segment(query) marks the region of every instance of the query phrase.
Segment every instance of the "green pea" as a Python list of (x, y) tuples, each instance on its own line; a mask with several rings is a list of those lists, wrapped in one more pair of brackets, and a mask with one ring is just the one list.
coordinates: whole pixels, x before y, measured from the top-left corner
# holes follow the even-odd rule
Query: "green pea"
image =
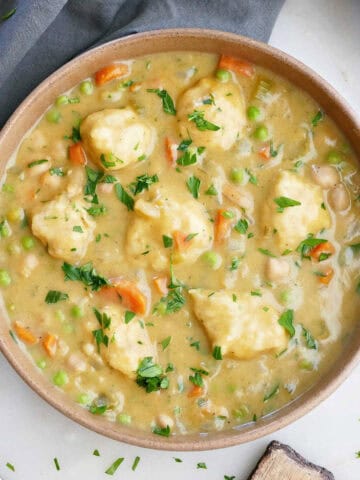
[(65, 320), (65, 315), (61, 310), (57, 310), (56, 309), (55, 314), (56, 319), (62, 322)]
[(10, 193), (14, 193), (15, 189), (12, 185), (7, 184), (3, 184), (2, 189), (3, 192)]
[(82, 308), (83, 307), (77, 306), (79, 305), (74, 305), (71, 309), (71, 315), (75, 318), (80, 318), (84, 316), (84, 312)]
[(117, 422), (125, 425), (129, 425), (131, 423), (131, 419), (132, 420), (130, 415), (123, 413), (121, 413), (117, 415), (116, 420)]
[(45, 359), (39, 359), (36, 363), (37, 366), (41, 369), (45, 369), (47, 365)]
[(67, 95), (62, 95), (57, 98), (55, 103), (57, 107), (59, 107), (63, 105), (65, 105), (69, 103), (69, 100)]
[(25, 217), (25, 213), (23, 209), (20, 207), (16, 207), (9, 210), (6, 215), (7, 219), (12, 223), (18, 223), (22, 222)]
[(2, 238), (6, 238), (10, 236), (11, 235), (11, 231), (10, 227), (6, 221), (4, 221), (0, 223), (0, 235)]
[(82, 405), (89, 405), (91, 403), (91, 399), (89, 395), (85, 393), (83, 393), (79, 395), (77, 399), (77, 402)]
[(253, 135), (255, 139), (262, 141), (264, 141), (268, 139), (269, 133), (267, 127), (263, 125), (262, 125), (258, 127), (257, 127), (254, 132)]
[(327, 156), (327, 162), (329, 162), (331, 164), (338, 164), (342, 162), (342, 155), (338, 152), (334, 150), (333, 150), (329, 152)]
[(62, 370), (57, 371), (53, 377), (53, 382), (55, 385), (60, 387), (63, 386), (67, 384), (69, 380), (68, 376), (66, 372)]
[(314, 367), (313, 363), (307, 360), (303, 360), (299, 362), (299, 367), (304, 370), (311, 371), (315, 368)]
[(214, 270), (217, 270), (221, 265), (222, 261), (222, 257), (217, 253), (212, 251), (207, 251), (209, 252), (205, 252), (201, 257), (201, 260)]
[(11, 282), (11, 278), (9, 273), (5, 270), (4, 269), (0, 269), (0, 286), (5, 287), (9, 286)]
[(261, 112), (259, 108), (255, 106), (249, 106), (247, 109), (247, 116), (249, 120), (253, 121), (257, 121), (259, 118), (261, 114)]
[(59, 122), (61, 118), (60, 112), (56, 109), (50, 109), (46, 114), (46, 120), (51, 123), (55, 123), (55, 124), (59, 123)]
[(23, 247), (25, 250), (29, 250), (33, 248), (35, 244), (34, 240), (32, 237), (28, 236), (24, 236), (21, 240), (21, 243)]
[(80, 92), (85, 95), (90, 95), (93, 93), (94, 87), (92, 81), (88, 80), (84, 81), (80, 84)]
[(245, 185), (243, 184), (247, 183), (248, 178), (248, 174), (246, 172), (243, 168), (233, 168), (230, 173), (230, 178), (232, 182), (236, 184), (240, 184)]
[(226, 70), (222, 69), (218, 69), (215, 74), (216, 78), (222, 82), (223, 83), (225, 83), (229, 81), (230, 77), (230, 72)]

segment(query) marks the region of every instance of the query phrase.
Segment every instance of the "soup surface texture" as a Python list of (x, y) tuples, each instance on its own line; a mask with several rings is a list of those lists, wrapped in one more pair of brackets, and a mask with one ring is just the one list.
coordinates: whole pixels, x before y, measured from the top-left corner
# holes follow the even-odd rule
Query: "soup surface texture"
[(92, 414), (164, 436), (226, 429), (252, 422), (286, 405), (312, 386), (341, 354), (359, 316), (360, 213), (360, 184), (357, 160), (337, 127), (304, 92), (267, 70), (233, 58), (201, 53), (171, 52), (109, 65), (59, 97), (22, 141), (7, 170), (0, 195), (1, 270), (0, 283), (13, 339), (26, 349), (36, 365), (55, 386)]

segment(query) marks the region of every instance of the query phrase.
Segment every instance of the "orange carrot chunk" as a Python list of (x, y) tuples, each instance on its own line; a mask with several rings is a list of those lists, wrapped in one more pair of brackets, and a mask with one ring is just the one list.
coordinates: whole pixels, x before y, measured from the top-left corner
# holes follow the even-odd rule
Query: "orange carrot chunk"
[(258, 153), (264, 160), (269, 160), (271, 155), (270, 152), (270, 146), (269, 144), (260, 148), (260, 151), (259, 149)]
[(197, 385), (194, 385), (192, 389), (188, 392), (188, 397), (193, 398), (195, 398), (201, 396), (203, 392), (203, 388)]
[(166, 296), (168, 293), (168, 286), (167, 288), (168, 282), (168, 278), (165, 276), (158, 276), (157, 278), (156, 276), (153, 280), (154, 285), (158, 293), (162, 295), (162, 296)]
[(166, 158), (170, 166), (174, 166), (176, 162), (177, 158), (177, 154), (176, 145), (170, 138), (166, 137), (165, 140), (165, 150)]
[(178, 251), (182, 251), (186, 249), (189, 245), (189, 241), (187, 241), (187, 235), (182, 232), (178, 231), (174, 231), (172, 234), (173, 239), (174, 241), (175, 247)]
[(309, 253), (310, 257), (314, 260), (320, 261), (324, 260), (331, 255), (335, 253), (335, 249), (333, 245), (329, 242), (325, 242), (320, 244), (319, 244), (311, 249)]
[(57, 349), (57, 338), (56, 336), (49, 333), (44, 337), (44, 338), (42, 343), (45, 350), (49, 357), (54, 357), (56, 353)]
[(329, 267), (327, 269), (320, 273), (322, 274), (317, 278), (319, 278), (319, 282), (325, 285), (328, 285), (332, 279), (334, 275), (334, 271), (333, 268)]
[(219, 209), (216, 216), (215, 223), (215, 233), (214, 231), (215, 237), (215, 241), (218, 245), (219, 244), (223, 243), (224, 241), (229, 235), (231, 227), (231, 219), (228, 218), (223, 214), (227, 212), (226, 211), (225, 209)]
[(147, 304), (145, 295), (140, 291), (136, 284), (128, 280), (122, 280), (115, 285), (116, 292), (121, 296), (124, 306), (133, 312), (139, 314), (145, 314)]
[(104, 67), (99, 70), (95, 73), (95, 82), (97, 86), (101, 86), (108, 82), (118, 78), (122, 77), (127, 74), (129, 69), (127, 65), (122, 63), (115, 63), (117, 64), (112, 64)]
[(14, 322), (14, 328), (16, 333), (18, 337), (26, 343), (30, 345), (37, 343), (37, 339), (35, 335), (28, 329), (18, 322)]
[(69, 157), (71, 162), (75, 165), (85, 165), (87, 162), (86, 157), (84, 151), (80, 142), (77, 142), (69, 147)]
[(238, 59), (227, 55), (221, 55), (218, 66), (219, 69), (230, 70), (238, 74), (251, 78), (254, 74), (254, 66), (249, 63), (243, 60)]

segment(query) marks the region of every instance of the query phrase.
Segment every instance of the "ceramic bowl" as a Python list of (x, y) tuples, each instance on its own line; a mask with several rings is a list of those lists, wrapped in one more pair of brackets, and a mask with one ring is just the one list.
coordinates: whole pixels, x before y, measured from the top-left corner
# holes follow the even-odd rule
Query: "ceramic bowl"
[[(101, 67), (119, 59), (126, 59), (159, 52), (182, 51), (194, 51), (229, 54), (265, 67), (286, 78), (314, 98), (328, 115), (333, 118), (360, 158), (360, 122), (347, 104), (335, 90), (313, 71), (298, 61), (282, 52), (267, 45), (241, 36), (217, 31), (193, 29), (155, 31), (134, 35), (113, 41), (82, 54), (59, 69), (39, 85), (22, 103), (7, 122), (0, 134), (0, 176), (4, 171), (8, 160), (16, 150), (22, 138), (58, 95), (74, 86), (84, 78), (90, 76)], [(250, 441), (273, 432), (294, 421), (315, 407), (339, 386), (349, 374), (360, 358), (360, 329), (356, 330), (342, 355), (326, 374), (312, 388), (289, 404), (277, 411), (255, 422), (230, 430), (205, 434), (178, 435), (167, 438), (113, 423), (101, 417), (93, 415), (73, 402), (47, 380), (32, 363), (27, 354), (11, 338), (3, 305), (0, 317), (0, 349), (13, 367), (29, 386), (51, 405), (76, 422), (99, 433), (117, 440), (144, 447), (167, 450), (205, 450), (225, 447)]]

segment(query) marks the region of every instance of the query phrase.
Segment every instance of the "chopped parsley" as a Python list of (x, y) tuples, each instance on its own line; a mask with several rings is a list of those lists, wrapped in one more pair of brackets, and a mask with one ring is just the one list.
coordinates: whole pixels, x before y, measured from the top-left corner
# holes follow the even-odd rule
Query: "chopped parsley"
[(171, 341), (172, 336), (169, 336), (167, 337), (163, 340), (161, 342), (163, 352), (169, 345)]
[(277, 212), (281, 213), (283, 212), (285, 208), (297, 206), (302, 204), (298, 201), (287, 197), (282, 196), (280, 197), (274, 198), (274, 201), (278, 206)]
[(136, 373), (137, 373), (136, 383), (141, 387), (145, 388), (146, 392), (149, 393), (163, 389), (167, 389), (169, 385), (169, 381), (167, 377), (163, 374), (163, 370), (161, 366), (154, 363), (152, 357), (145, 357), (140, 363)]
[(132, 471), (135, 471), (140, 461), (140, 457), (138, 456), (136, 456), (133, 463), (131, 469), (132, 467)]
[(15, 468), (14, 465), (10, 464), (12, 463), (7, 462), (6, 465), (7, 468), (14, 472), (15, 472)]
[(275, 150), (273, 145), (273, 141), (270, 141), (270, 156), (274, 158), (275, 157), (279, 154), (278, 153), (279, 148), (276, 150)]
[(31, 162), (26, 166), (29, 168), (31, 168), (35, 166), (43, 164), (48, 162), (48, 160), (46, 159), (38, 159), (40, 160), (36, 160)]
[(169, 248), (173, 246), (173, 239), (170, 237), (166, 235), (163, 235), (162, 238), (164, 247), (167, 248)]
[(49, 169), (49, 172), (51, 176), (57, 175), (55, 176), (65, 176), (65, 172), (63, 171), (61, 167), (53, 167)]
[(166, 90), (162, 89), (163, 90), (157, 89), (147, 89), (147, 92), (151, 93), (155, 93), (157, 94), (160, 99), (161, 97), (162, 103), (163, 111), (168, 114), (172, 115), (176, 115), (176, 111), (174, 103), (171, 97)]
[[(71, 140), (75, 143), (81, 141), (80, 127), (79, 123), (78, 125), (72, 127), (72, 131), (71, 135), (63, 137), (66, 139)], [(74, 99), (68, 99), (68, 103), (79, 103), (79, 101), (76, 101), (74, 102)]]
[(17, 9), (15, 8), (12, 9), (3, 15), (1, 16), (1, 20), (4, 21), (8, 20), (9, 19), (15, 14)]
[(195, 176), (190, 176), (192, 177), (189, 177), (186, 183), (187, 186), (189, 191), (195, 199), (198, 199), (199, 197), (199, 191), (201, 182), (200, 179)]
[(235, 258), (232, 258), (230, 267), (230, 271), (234, 271), (238, 269), (240, 263), (240, 259), (237, 257), (233, 257)]
[(197, 157), (196, 153), (192, 153), (188, 150), (186, 150), (182, 156), (177, 159), (176, 163), (179, 165), (184, 166), (188, 166), (196, 163), (197, 161)]
[(158, 176), (156, 174), (151, 176), (147, 175), (148, 174), (144, 174), (136, 177), (136, 181), (131, 183), (129, 187), (131, 191), (135, 196), (145, 190), (149, 190), (149, 187), (153, 184), (158, 182), (159, 180)]
[(308, 329), (306, 329), (302, 324), (302, 334), (305, 340), (305, 341), (307, 348), (312, 349), (317, 349), (317, 342), (312, 335)]
[(189, 378), (190, 382), (191, 382), (196, 386), (202, 387), (204, 386), (203, 375), (209, 375), (209, 373), (203, 369), (191, 368), (191, 369), (194, 373), (194, 375), (190, 375)]
[(197, 464), (197, 469), (207, 469), (207, 467), (205, 463), (204, 462), (200, 462), (198, 463)]
[(125, 190), (121, 185), (122, 184), (118, 183), (115, 186), (115, 191), (118, 199), (126, 206), (128, 211), (130, 211), (134, 210), (134, 200)]
[(45, 302), (48, 304), (54, 304), (60, 301), (67, 300), (69, 297), (69, 295), (60, 291), (53, 290), (49, 290), (45, 298)]
[(209, 188), (205, 191), (205, 194), (211, 196), (215, 196), (219, 193), (218, 192), (213, 184), (211, 184)]
[(126, 311), (125, 314), (125, 324), (127, 324), (137, 315), (134, 312), (130, 311)]
[(122, 160), (114, 154), (110, 152), (111, 153), (105, 154), (101, 154), (100, 156), (100, 160), (102, 164), (105, 168), (109, 168), (114, 167), (119, 163), (121, 164), (125, 162)]
[(266, 249), (260, 248), (258, 248), (258, 251), (263, 254), (270, 257), (275, 258), (276, 258), (276, 254), (275, 256), (273, 253)]
[(310, 259), (310, 251), (315, 247), (323, 243), (327, 242), (327, 240), (325, 239), (315, 238), (311, 236), (300, 243), (296, 249), (297, 252), (300, 253), (302, 259), (305, 258)]
[(257, 185), (258, 183), (257, 177), (247, 168), (245, 168), (245, 170), (249, 177), (249, 182), (254, 185)]
[(246, 233), (248, 229), (248, 221), (245, 219), (240, 219), (236, 224), (234, 227), (235, 231), (236, 231), (241, 234), (246, 234)]
[(282, 314), (278, 320), (278, 322), (281, 326), (285, 328), (290, 335), (290, 337), (293, 337), (295, 333), (295, 329), (293, 325), (293, 316), (294, 318), (293, 310), (287, 310)]
[(212, 354), (213, 358), (216, 360), (221, 360), (223, 359), (222, 355), (221, 346), (214, 346), (214, 348)]
[(60, 471), (60, 466), (57, 458), (56, 457), (53, 459), (55, 467), (57, 471)]
[(112, 464), (105, 472), (105, 474), (113, 476), (115, 472), (116, 472), (118, 468), (122, 463), (124, 460), (124, 458), (122, 457), (117, 459), (112, 463)]
[(278, 384), (274, 386), (268, 393), (264, 395), (263, 401), (266, 402), (278, 394), (280, 389), (280, 385)]
[(99, 312), (96, 308), (93, 308), (93, 311), (97, 319), (100, 326), (100, 328), (96, 330), (93, 330), (92, 333), (95, 339), (97, 346), (98, 352), (100, 352), (100, 345), (102, 344), (107, 347), (108, 347), (109, 342), (109, 338), (107, 334), (106, 335), (105, 330), (109, 329), (111, 324), (111, 317), (104, 313)]
[(82, 227), (78, 225), (74, 226), (72, 230), (75, 232), (80, 233), (84, 233)]
[(200, 349), (200, 341), (192, 341), (194, 342), (190, 343), (190, 347), (194, 347), (198, 352)]
[(187, 235), (184, 240), (185, 242), (189, 242), (199, 234), (197, 233), (191, 233)]
[(93, 203), (98, 203), (98, 199), (96, 193), (96, 189), (97, 185), (99, 182), (103, 177), (103, 172), (94, 170), (87, 166), (85, 166), (85, 169), (87, 177), (87, 182), (85, 186), (84, 193), (85, 196), (93, 197), (91, 199), (92, 204)]
[(312, 126), (315, 127), (324, 119), (324, 112), (321, 110), (319, 110), (316, 114), (311, 121)]
[(163, 314), (167, 314), (174, 313), (178, 311), (182, 308), (185, 303), (185, 298), (182, 293), (183, 287), (174, 276), (172, 260), (170, 260), (170, 283), (168, 286), (169, 292), (166, 297), (161, 298), (159, 302), (155, 305), (154, 309), (154, 313)]
[(83, 282), (86, 286), (91, 287), (92, 290), (96, 291), (106, 285), (109, 285), (109, 281), (97, 273), (93, 266), (91, 262), (89, 262), (80, 267), (74, 266), (68, 263), (64, 262), (62, 266), (62, 269), (65, 275), (65, 281), (71, 280), (72, 281), (79, 281)]
[(107, 405), (100, 405), (92, 404), (89, 408), (89, 412), (95, 415), (102, 415), (106, 412), (107, 408)]
[(175, 462), (178, 463), (182, 463), (183, 462), (182, 459), (175, 457), (173, 457)]
[(107, 213), (107, 209), (104, 204), (100, 204), (98, 205), (94, 205), (87, 209), (85, 210), (87, 211), (89, 215), (96, 217), (104, 214)]
[(177, 148), (177, 150), (182, 151), (186, 151), (188, 148), (192, 143), (192, 139), (185, 139), (184, 141), (183, 139)]
[(170, 429), (169, 425), (167, 425), (167, 426), (163, 428), (156, 426), (152, 429), (152, 432), (155, 434), (162, 436), (169, 437), (171, 432)]
[(208, 121), (204, 118), (205, 112), (197, 110), (195, 110), (190, 114), (188, 116), (188, 120), (194, 122), (199, 131), (203, 131), (207, 130), (212, 131), (216, 131), (220, 129), (220, 127)]
[(98, 449), (96, 449), (93, 451), (93, 455), (96, 456), (98, 456), (99, 458), (100, 454)]

